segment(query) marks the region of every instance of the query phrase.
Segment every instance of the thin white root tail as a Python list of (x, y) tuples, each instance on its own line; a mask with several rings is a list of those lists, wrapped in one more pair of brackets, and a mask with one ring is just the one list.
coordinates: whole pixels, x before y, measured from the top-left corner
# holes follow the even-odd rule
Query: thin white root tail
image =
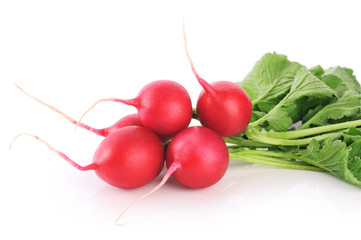
[(106, 101), (117, 101), (117, 99), (115, 98), (108, 98), (106, 99), (101, 99), (95, 102), (90, 108), (85, 111), (85, 113), (84, 113), (76, 124), (75, 127), (75, 131), (79, 125), (86, 114), (98, 104), (98, 103)]
[(29, 136), (39, 141), (43, 144), (49, 149), (64, 159), (74, 167), (79, 170), (83, 171), (94, 170), (97, 168), (97, 165), (93, 163), (83, 167), (84, 166), (81, 166), (72, 160), (67, 156), (63, 153), (53, 147), (48, 143), (44, 140), (35, 135), (28, 133), (21, 133), (14, 137), (10, 145), (9, 149), (10, 151), (12, 147), (14, 142), (18, 137), (23, 136)]
[(122, 226), (125, 224), (119, 223), (119, 221), (124, 214), (137, 202), (142, 199), (148, 196), (156, 191), (164, 185), (172, 174), (180, 167), (180, 165), (176, 163), (173, 163), (166, 172), (160, 183), (150, 191), (147, 193), (139, 197), (129, 204), (127, 208), (119, 215), (115, 221), (116, 224), (120, 226)]
[(194, 64), (191, 58), (189, 53), (188, 48), (187, 40), (185, 30), (185, 23), (183, 18), (183, 34), (185, 50), (187, 58), (191, 66), (191, 68), (193, 72), (197, 79), (201, 78), (200, 77), (198, 73), (195, 68)]
[(18, 85), (15, 82), (14, 84), (15, 86), (26, 95), (35, 100), (43, 105), (56, 112), (63, 116), (63, 118), (65, 118), (69, 120), (70, 122), (74, 122), (75, 121), (74, 119), (70, 117), (66, 114), (55, 107), (48, 104), (32, 95), (27, 92)]

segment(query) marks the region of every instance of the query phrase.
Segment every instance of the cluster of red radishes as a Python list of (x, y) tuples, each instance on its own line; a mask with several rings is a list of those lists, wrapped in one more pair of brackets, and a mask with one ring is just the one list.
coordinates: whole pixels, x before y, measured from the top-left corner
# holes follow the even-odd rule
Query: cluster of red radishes
[[(160, 174), (166, 161), (167, 170), (162, 181), (150, 192), (142, 196), (138, 200), (152, 193), (164, 184), (171, 175), (178, 183), (191, 188), (204, 188), (213, 185), (223, 177), (228, 167), (229, 161), (228, 149), (222, 137), (234, 136), (242, 132), (247, 126), (250, 121), (252, 113), (252, 103), (246, 92), (235, 83), (227, 81), (218, 81), (210, 84), (199, 76), (188, 53), (187, 46), (185, 44), (187, 56), (196, 77), (203, 88), (199, 96), (196, 108), (197, 116), (203, 126), (189, 127), (193, 114), (191, 99), (186, 89), (177, 82), (166, 80), (155, 81), (144, 86), (135, 98), (126, 100), (115, 98), (100, 99), (91, 108), (101, 101), (115, 101), (134, 106), (139, 113), (126, 116), (108, 128), (96, 129), (82, 123), (71, 118), (57, 109), (28, 94), (36, 100), (61, 114), (72, 123), (105, 137), (98, 147), (94, 155), (92, 163), (86, 166), (80, 166), (61, 152), (55, 149), (37, 136), (31, 135), (41, 141), (79, 170), (93, 170), (104, 181), (118, 188), (129, 189), (140, 187), (152, 181)], [(23, 92), (27, 93), (19, 87)]]

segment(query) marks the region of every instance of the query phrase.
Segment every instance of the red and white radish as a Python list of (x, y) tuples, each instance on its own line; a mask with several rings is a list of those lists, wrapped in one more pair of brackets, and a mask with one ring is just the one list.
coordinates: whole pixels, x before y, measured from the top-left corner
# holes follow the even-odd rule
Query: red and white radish
[(183, 22), (183, 31), (186, 54), (193, 72), (203, 89), (198, 98), (196, 109), (198, 118), (202, 125), (210, 128), (214, 130), (223, 137), (228, 137), (236, 135), (245, 130), (251, 120), (252, 112), (252, 103), (247, 93), (237, 84), (229, 81), (217, 81), (210, 84), (198, 75), (188, 51), (184, 26)]
[(152, 193), (161, 187), (169, 178), (171, 175), (178, 182), (183, 185), (190, 188), (205, 188), (213, 185), (219, 181), (224, 176), (229, 164), (229, 155), (227, 147), (221, 136), (211, 129), (204, 127), (191, 127), (181, 131), (171, 140), (166, 150), (166, 165), (168, 169), (160, 183), (148, 193), (140, 197), (131, 203), (116, 220), (116, 223), (122, 215), (136, 202)]
[[(119, 102), (136, 107), (138, 111), (138, 115), (142, 125), (161, 136), (173, 136), (180, 131), (188, 126), (192, 117), (192, 109), (191, 100), (189, 95), (185, 88), (176, 82), (168, 80), (158, 80), (148, 84), (141, 89), (136, 98), (130, 99), (126, 99), (110, 98), (98, 100), (91, 108), (87, 110), (83, 116), (93, 107), (100, 102), (107, 101), (112, 101)], [(82, 117), (78, 122), (81, 122)]]
[(146, 128), (137, 126), (127, 126), (119, 129), (106, 136), (99, 145), (93, 157), (93, 162), (86, 166), (81, 166), (43, 140), (36, 136), (29, 134), (21, 134), (17, 136), (26, 135), (32, 136), (40, 141), (53, 151), (63, 158), (80, 171), (94, 170), (98, 177), (107, 183), (118, 188), (129, 189), (140, 187), (148, 183), (158, 176), (164, 165), (164, 146), (158, 136)]

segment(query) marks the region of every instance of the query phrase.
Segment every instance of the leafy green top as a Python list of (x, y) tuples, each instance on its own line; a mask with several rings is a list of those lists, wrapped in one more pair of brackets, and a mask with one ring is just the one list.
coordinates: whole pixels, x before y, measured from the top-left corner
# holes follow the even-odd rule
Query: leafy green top
[[(361, 127), (361, 87), (351, 69), (339, 67), (330, 68), (325, 70), (319, 65), (310, 69), (296, 62), (289, 61), (286, 56), (273, 53), (266, 53), (257, 63), (243, 81), (237, 83), (247, 91), (253, 103), (253, 113), (252, 120), (245, 132), (237, 136), (225, 139), (237, 146), (232, 148), (232, 156), (242, 160), (283, 167), (308, 170), (323, 169), (352, 184), (361, 187), (361, 130), (356, 127)], [(264, 146), (259, 150), (257, 146)], [(244, 158), (240, 157), (246, 154)]]

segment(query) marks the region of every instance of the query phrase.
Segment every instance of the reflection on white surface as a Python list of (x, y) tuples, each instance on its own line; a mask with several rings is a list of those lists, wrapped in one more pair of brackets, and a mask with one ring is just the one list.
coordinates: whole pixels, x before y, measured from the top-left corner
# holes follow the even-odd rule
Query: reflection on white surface
[[(129, 234), (139, 236), (156, 235), (160, 232), (185, 237), (191, 232), (194, 236), (213, 235), (220, 236), (226, 231), (236, 236), (240, 235), (264, 237), (273, 234), (287, 235), (305, 228), (315, 231), (322, 236), (323, 232), (318, 229), (330, 226), (348, 225), (354, 226), (359, 220), (361, 195), (360, 189), (343, 182), (327, 173), (312, 172), (281, 169), (236, 161), (231, 161), (230, 167), (224, 178), (214, 186), (204, 189), (197, 190), (185, 188), (172, 179), (160, 190), (139, 202), (125, 214), (122, 220), (126, 225), (122, 227), (115, 226), (114, 220), (129, 203), (155, 186), (160, 181), (161, 175), (149, 185), (133, 190), (121, 190), (105, 184), (91, 172), (78, 172), (54, 155), (44, 153), (44, 148), (36, 147), (33, 142), (24, 140), (19, 141), (3, 166), (9, 170), (1, 174), (2, 190), (5, 194), (2, 198), (1, 211), (6, 218), (2, 218), (1, 223), (9, 231), (14, 232), (14, 236), (21, 236), (22, 232), (15, 230), (20, 226), (31, 235), (43, 234), (45, 235), (65, 229), (72, 231), (78, 236), (86, 235), (99, 236), (125, 236)], [(25, 145), (33, 145), (33, 151), (21, 152)], [(307, 236), (306, 232), (301, 231), (299, 236)], [(67, 233), (62, 231), (59, 236), (65, 237)], [(41, 156), (40, 160), (31, 155)]]

